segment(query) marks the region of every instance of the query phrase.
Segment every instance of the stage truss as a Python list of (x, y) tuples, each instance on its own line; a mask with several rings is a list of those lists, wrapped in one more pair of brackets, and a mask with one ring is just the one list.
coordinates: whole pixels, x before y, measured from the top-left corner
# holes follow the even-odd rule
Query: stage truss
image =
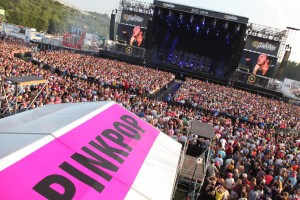
[(289, 33), (290, 29), (288, 27), (285, 29), (281, 29), (253, 23), (248, 23), (246, 31), (246, 35), (245, 39), (246, 39), (248, 35), (254, 36), (266, 39), (280, 42), (280, 45), (279, 50), (277, 55), (279, 63), (281, 61), (284, 53), (285, 48)]
[[(20, 77), (8, 77), (4, 79), (1, 80), (0, 85), (0, 93), (2, 98), (1, 101), (4, 101), (6, 105), (2, 106), (3, 105), (0, 105), (1, 109), (1, 115), (2, 117), (7, 116), (18, 113), (19, 108), (18, 107), (19, 105), (17, 100), (18, 96), (22, 94), (22, 92), (21, 88), (25, 86), (37, 85), (41, 84), (42, 86), (37, 92), (36, 94), (28, 106), (24, 111), (26, 111), (30, 109), (30, 108), (37, 98), (41, 93), (48, 83), (48, 80), (37, 76), (24, 76)], [(9, 85), (13, 87), (15, 91), (12, 100), (9, 101), (8, 97), (8, 93), (6, 90), (6, 86), (10, 86)]]

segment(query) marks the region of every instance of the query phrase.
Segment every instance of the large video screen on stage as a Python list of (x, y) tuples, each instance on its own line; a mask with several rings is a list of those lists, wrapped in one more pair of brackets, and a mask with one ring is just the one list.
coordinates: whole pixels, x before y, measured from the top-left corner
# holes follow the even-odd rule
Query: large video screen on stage
[(133, 26), (139, 26), (143, 28), (147, 28), (148, 21), (151, 17), (151, 16), (146, 14), (140, 13), (135, 12), (126, 10), (122, 10), (121, 18), (120, 22), (121, 24), (125, 24)]
[(131, 26), (123, 24), (119, 24), (117, 32), (118, 40), (120, 42), (131, 45), (132, 46), (144, 47), (145, 32), (147, 30), (139, 26)]
[(279, 51), (280, 43), (279, 41), (268, 40), (268, 39), (258, 37), (249, 35), (247, 38), (246, 43), (244, 49), (256, 52), (268, 54), (272, 56), (277, 57), (278, 51)]
[(259, 75), (268, 77), (272, 77), (277, 63), (277, 58), (272, 56), (268, 56), (267, 54), (263, 53), (255, 53), (250, 51), (244, 50), (242, 56), (239, 66), (239, 68), (246, 70), (246, 71), (255, 75)]

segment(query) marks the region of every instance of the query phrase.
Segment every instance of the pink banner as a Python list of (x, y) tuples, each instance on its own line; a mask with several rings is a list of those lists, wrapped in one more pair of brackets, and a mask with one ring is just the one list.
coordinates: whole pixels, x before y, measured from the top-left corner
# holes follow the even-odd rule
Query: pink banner
[(118, 105), (114, 105), (101, 113), (39, 149), (26, 157), (0, 172), (0, 199), (53, 199), (57, 200), (62, 199), (124, 199), (159, 133), (159, 131)]

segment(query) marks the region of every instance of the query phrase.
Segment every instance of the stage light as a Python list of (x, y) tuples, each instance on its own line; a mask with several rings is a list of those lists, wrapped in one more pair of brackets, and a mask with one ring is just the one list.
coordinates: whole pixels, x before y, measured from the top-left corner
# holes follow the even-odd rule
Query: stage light
[(202, 26), (205, 26), (205, 17), (203, 17), (202, 20)]
[(226, 43), (229, 44), (230, 44), (230, 41), (229, 32), (226, 36)]
[(228, 22), (227, 22), (224, 24), (223, 25), (224, 30), (227, 30), (228, 26)]
[(194, 20), (194, 15), (191, 15), (190, 22), (192, 24)]
[(160, 8), (158, 11), (158, 14), (159, 16), (162, 15), (162, 12)]
[(214, 30), (215, 29), (217, 24), (217, 19), (213, 19), (215, 20), (212, 22), (212, 26)]
[(197, 24), (196, 28), (196, 32), (199, 33), (199, 30), (200, 28)]
[(207, 35), (207, 37), (210, 31), (209, 27), (206, 32)]
[(180, 19), (184, 18), (183, 17), (183, 13), (181, 11), (180, 13)]
[(239, 23), (236, 27), (235, 25), (235, 32), (239, 32), (240, 30), (240, 26)]

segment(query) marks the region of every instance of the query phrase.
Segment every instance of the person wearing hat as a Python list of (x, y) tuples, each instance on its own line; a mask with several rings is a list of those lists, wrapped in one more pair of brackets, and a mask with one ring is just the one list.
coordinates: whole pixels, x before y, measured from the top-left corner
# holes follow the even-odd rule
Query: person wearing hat
[(245, 173), (243, 173), (242, 176), (242, 180), (243, 184), (251, 185), (250, 184), (250, 182), (247, 177), (249, 176)]
[(219, 163), (219, 166), (222, 167), (223, 163), (222, 155), (220, 154), (218, 154), (218, 158), (217, 156), (214, 161)]
[(297, 180), (296, 176), (297, 178), (297, 173), (295, 172), (293, 172), (289, 178), (286, 180), (289, 181), (290, 180), (293, 187), (297, 184)]
[(234, 181), (235, 182), (233, 178), (233, 174), (232, 173), (228, 173), (227, 176), (226, 180), (225, 181), (225, 185), (230, 191), (234, 185)]

